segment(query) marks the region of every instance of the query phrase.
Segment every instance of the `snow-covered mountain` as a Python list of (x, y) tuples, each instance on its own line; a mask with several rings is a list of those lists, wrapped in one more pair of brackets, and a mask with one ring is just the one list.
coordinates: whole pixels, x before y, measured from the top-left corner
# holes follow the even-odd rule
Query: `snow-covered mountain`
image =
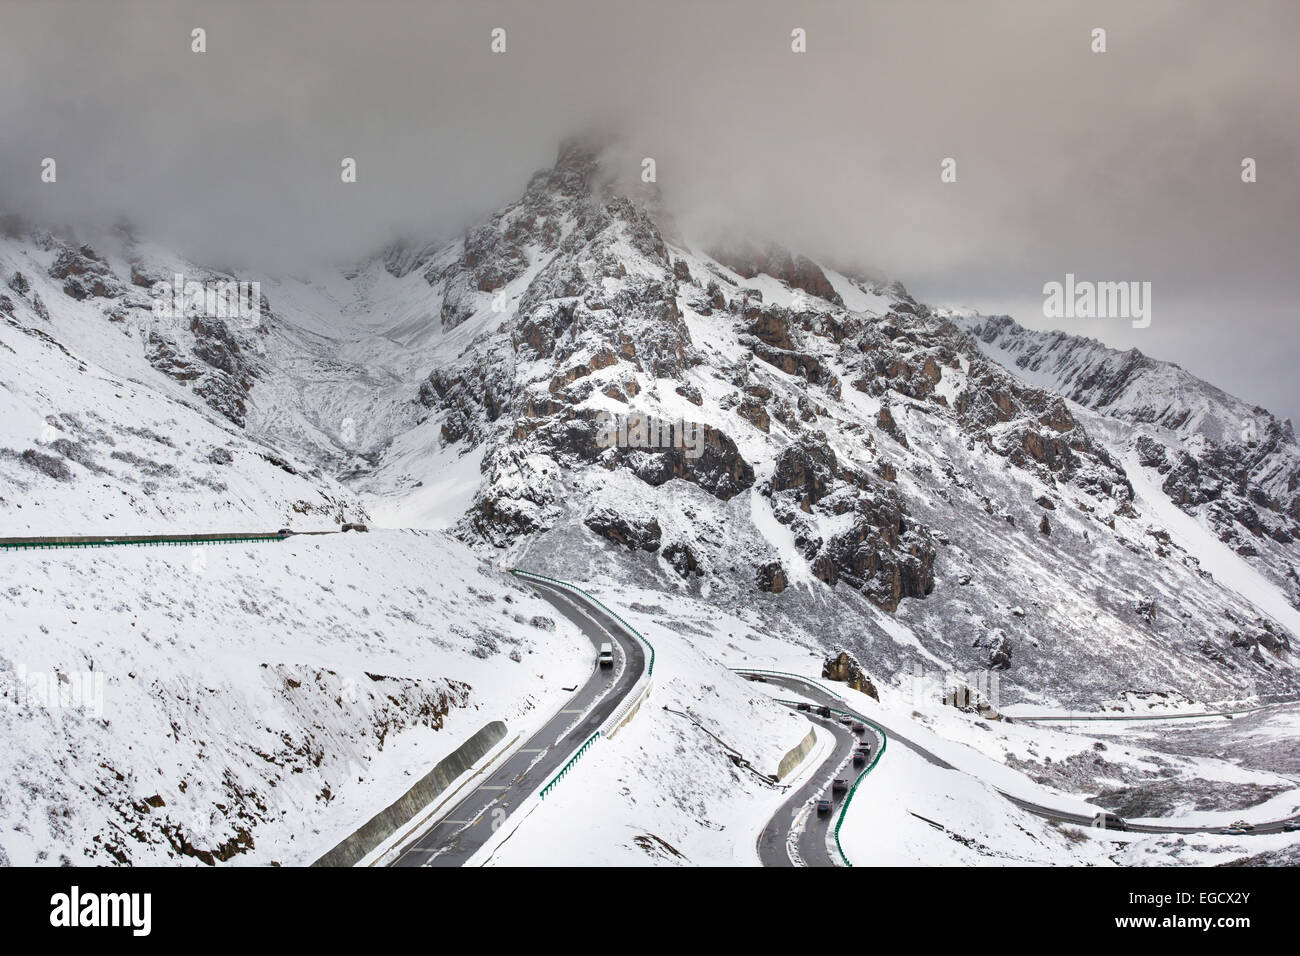
[(328, 470), (267, 443), (250, 424), (250, 392), (259, 389), (259, 410), (274, 392), (281, 373), (271, 361), (272, 350), (289, 353), (301, 331), (279, 323), (264, 300), (257, 326), (199, 316), (166, 321), (155, 317), (151, 285), (180, 272), (200, 282), (216, 274), (156, 253), (147, 257), (128, 235), (115, 236), (116, 255), (39, 233), (0, 239), (0, 266), (6, 291), (0, 294), (4, 372), (0, 387), (0, 520), (5, 535), (157, 532), (200, 527), (213, 530), (266, 529), (292, 523), (301, 529), (337, 527), (339, 520), (365, 517), (360, 503)]
[(1031, 382), (1057, 392), (1086, 407), (1136, 427), (1135, 445), (1141, 465), (1159, 472), (1163, 492), (1188, 514), (1202, 518), (1220, 539), (1283, 587), (1292, 606), (1300, 605), (1300, 584), (1295, 571), (1300, 555), (1296, 529), (1300, 514), (1300, 452), (1291, 421), (1277, 419), (1262, 408), (1250, 405), (1197, 378), (1175, 364), (1154, 360), (1134, 349), (1122, 353), (1094, 340), (1057, 332), (1047, 333), (1026, 330), (1007, 316), (957, 319), (977, 337), (988, 354)]
[[(577, 140), (563, 147), (556, 168), (535, 175), (523, 197), (445, 249), (392, 251), (356, 274), (374, 310), (391, 312), (400, 341), (428, 358), (417, 394), (422, 421), (381, 448), (373, 468), (355, 480), (374, 510), (405, 524), (426, 521), (451, 492), (459, 537), (580, 579), (603, 573), (757, 610), (774, 626), (821, 644), (845, 644), (889, 674), (912, 665), (1002, 668), (1014, 692), (1029, 698), (1087, 700), (1133, 687), (1179, 687), (1199, 697), (1286, 691), (1295, 685), (1289, 643), (1300, 628), (1293, 598), (1294, 558), (1287, 550), (1257, 569), (1221, 546), (1212, 514), (1185, 525), (1167, 513), (1167, 468), (1154, 458), (1146, 421), (1105, 415), (1060, 383), (1036, 382), (994, 360), (972, 327), (915, 301), (900, 284), (838, 272), (774, 245), (738, 241), (725, 248), (701, 247), (675, 232), (654, 201), (621, 193), (601, 146)], [(705, 427), (701, 455), (682, 448), (601, 447), (604, 416), (632, 415)], [(1158, 421), (1203, 424), (1237, 416), (1240, 402), (1202, 385), (1167, 391)], [(1277, 458), (1295, 454), (1289, 431), (1255, 412), (1259, 435), (1274, 435)], [(1298, 529), (1288, 506), (1266, 511), (1279, 547)], [(1259, 471), (1258, 486), (1279, 495), (1278, 466)], [(1170, 434), (1168, 455), (1197, 447)]]
[[(313, 587), (262, 555), (221, 578), (244, 598), (211, 608), (165, 604), (149, 612), (149, 632), (174, 646), (181, 627), (234, 615), (251, 636), (268, 626), (255, 581), (279, 596), (271, 616), (325, 628), (318, 647), (280, 638), (239, 666), (340, 659), (340, 674), (377, 652), (389, 662), (376, 672), (413, 681), (393, 723), (417, 724), (435, 676), (461, 675), (435, 708), (501, 707), (527, 693), (548, 702), (555, 687), (521, 673), (497, 689), (479, 663), (520, 645), (540, 653), (533, 614), (495, 607), (524, 599), (494, 579), (459, 635), (425, 659), (424, 629), (469, 612), (420, 586), (466, 587), (473, 561), (506, 562), (636, 595), (655, 594), (684, 651), (710, 663), (774, 641), (816, 659), (845, 648), (885, 687), (901, 687), (914, 670), (998, 673), (1003, 703), (1091, 708), (1132, 691), (1166, 690), (1200, 702), (1257, 699), (1300, 692), (1293, 642), (1300, 638), (1300, 452), (1290, 427), (1170, 365), (1065, 335), (1025, 331), (1009, 319), (952, 313), (917, 302), (899, 282), (837, 270), (767, 240), (700, 241), (679, 231), (651, 186), (629, 181), (617, 149), (598, 139), (574, 139), (511, 203), (450, 244), (401, 243), (352, 268), (301, 278), (242, 274), (261, 285), (256, 322), (192, 315), (160, 322), (151, 290), (178, 274), (210, 284), (235, 279), (122, 232), (78, 239), (11, 224), (0, 246), (0, 534), (315, 529), (361, 518), (376, 527), (447, 530), (458, 542), (432, 536), (344, 559), (338, 542), (303, 556), (330, 571), (351, 560), (320, 605)], [(34, 562), (6, 598), (5, 617), (22, 632), (2, 648), (11, 663), (38, 646), (34, 593), (75, 605), (76, 581)], [(68, 645), (62, 668), (104, 659), (139, 615), (140, 597), (90, 600), (105, 632)], [(247, 714), (283, 703), (307, 671), (264, 673), (225, 753), (264, 733)], [(359, 743), (364, 722), (308, 730), (281, 714), (269, 725), (292, 753), (311, 753), (318, 731)], [(702, 664), (670, 693), (742, 699), (731, 674), (715, 692)], [(263, 794), (271, 784), (231, 757), (232, 792)], [(133, 705), (159, 719), (184, 700), (141, 689)], [(197, 748), (167, 755), (183, 773), (204, 760)], [(488, 647), (468, 634), (494, 621), (506, 628)], [(256, 823), (287, 841), (264, 799)], [(339, 782), (317, 764), (309, 783), (331, 791)], [(236, 670), (213, 670), (223, 687), (253, 679)], [(28, 753), (9, 770), (30, 778), (40, 759)], [(571, 633), (556, 669), (576, 667)], [(134, 579), (100, 565), (127, 594)], [(185, 655), (165, 651), (168, 666), (184, 672)], [(138, 839), (165, 847), (165, 830)], [(328, 696), (335, 679), (311, 676)]]
[[(77, 516), (75, 531), (173, 521), (211, 525), (213, 511), (263, 527), (306, 517), (372, 516), (379, 525), (449, 528), (476, 549), (585, 578), (600, 571), (753, 609), (820, 644), (845, 644), (889, 675), (915, 664), (1002, 669), (1009, 692), (1031, 699), (1084, 701), (1150, 685), (1208, 698), (1284, 692), (1295, 685), (1289, 645), (1300, 629), (1296, 577), (1300, 456), (1290, 427), (1170, 365), (1073, 337), (1026, 332), (1007, 319), (952, 314), (918, 303), (900, 283), (839, 272), (772, 243), (743, 239), (704, 247), (679, 234), (652, 186), (629, 181), (614, 145), (581, 137), (563, 144), (556, 165), (533, 176), (521, 198), (447, 245), (398, 244), (357, 268), (308, 280), (263, 277), (260, 321), (147, 322), (152, 284), (173, 275), (221, 277), (118, 232), (108, 252), (42, 234), (5, 241), (6, 317), (26, 352), (5, 392), (21, 431), (4, 442), (6, 476), (30, 498), (67, 484), (108, 503)], [(66, 515), (6, 503), (9, 527), (70, 531)], [(96, 389), (91, 411), (47, 399), (50, 381)], [(666, 427), (661, 447), (637, 447), (639, 418)], [(610, 446), (601, 436), (628, 415), (634, 427)], [(119, 402), (132, 425), (101, 422)], [(231, 484), (234, 479), (269, 484), (265, 494)], [(42, 442), (49, 426), (70, 434)]]

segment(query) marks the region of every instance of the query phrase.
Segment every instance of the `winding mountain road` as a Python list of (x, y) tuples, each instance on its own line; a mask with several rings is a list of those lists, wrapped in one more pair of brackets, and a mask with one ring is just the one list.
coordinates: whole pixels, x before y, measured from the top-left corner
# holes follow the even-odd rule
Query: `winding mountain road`
[[(760, 676), (764, 682), (791, 690), (814, 702), (846, 711), (867, 722), (867, 717), (856, 712), (841, 698), (813, 680), (794, 676), (737, 668), (737, 672), (746, 677)], [(1003, 797), (1020, 808), (1043, 818), (1087, 826), (1093, 825), (1092, 813), (1074, 813), (1034, 802), (994, 788)], [(947, 769), (956, 769), (953, 765), (899, 731), (886, 725), (877, 714), (868, 719), (883, 728), (886, 733), (934, 765)], [(1214, 832), (1223, 828), (1222, 824), (1206, 826), (1188, 826), (1157, 824), (1140, 824), (1129, 822), (1127, 826), (1128, 831), (1150, 833), (1183, 833)], [(1288, 823), (1300, 822), (1300, 813), (1290, 817), (1255, 825), (1250, 832), (1257, 834), (1281, 832)]]
[[(825, 718), (809, 711), (806, 716), (828, 730), (834, 736), (834, 747), (815, 772), (791, 795), (761, 831), (757, 844), (760, 862), (765, 867), (831, 867), (837, 865), (828, 841), (832, 823), (842, 808), (843, 795), (831, 794), (833, 780), (838, 777), (852, 779), (858, 775), (850, 766), (853, 748), (860, 739), (834, 718)], [(822, 817), (815, 812), (814, 802), (823, 797), (832, 799), (833, 812)], [(791, 856), (792, 833), (798, 862)]]
[(530, 578), (523, 579), (587, 635), (595, 648), (607, 641), (615, 645), (615, 665), (612, 671), (595, 668), (596, 654), (592, 653), (593, 674), (559, 712), (418, 837), (409, 843), (391, 865), (453, 867), (465, 864), (527, 798), (544, 786), (585, 742), (615, 713), (639, 680), (646, 665), (645, 651), (640, 641), (607, 612), (575, 597), (564, 588)]

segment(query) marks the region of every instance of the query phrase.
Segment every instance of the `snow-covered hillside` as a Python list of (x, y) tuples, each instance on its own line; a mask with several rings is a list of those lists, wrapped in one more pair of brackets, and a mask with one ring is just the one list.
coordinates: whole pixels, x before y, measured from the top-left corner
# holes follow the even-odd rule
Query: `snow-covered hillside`
[[(3, 710), (7, 785), (0, 792), (0, 845), (11, 861), (146, 862), (175, 858), (301, 863), (317, 856), (490, 719), (524, 730), (545, 720), (591, 664), (585, 638), (498, 570), (510, 563), (597, 588), (664, 646), (654, 705), (574, 771), (600, 793), (567, 784), (492, 856), (495, 863), (553, 861), (552, 833), (581, 848), (559, 862), (751, 863), (754, 836), (782, 798), (700, 732), (703, 723), (765, 774), (807, 733), (806, 725), (725, 670), (764, 660), (816, 676), (829, 652), (851, 652), (904, 718), (981, 756), (955, 779), (898, 751), (902, 774), (863, 805), (915, 791), (922, 818), (944, 810), (934, 791), (964, 792), (963, 849), (922, 820), (894, 812), (899, 860), (942, 844), (954, 861), (1119, 862), (1117, 852), (1010, 814), (987, 782), (1007, 770), (1029, 786), (1054, 787), (1040, 754), (1077, 762), (1099, 740), (1038, 729), (981, 728), (930, 699), (898, 702), (911, 673), (998, 680), (1002, 705), (1090, 710), (1134, 692), (1161, 692), (1196, 703), (1270, 700), (1300, 694), (1294, 644), (1300, 637), (1300, 454), (1291, 427), (1170, 365), (1073, 337), (1025, 331), (1008, 319), (931, 309), (894, 281), (834, 269), (766, 240), (702, 241), (683, 233), (607, 142), (577, 138), (509, 204), (451, 243), (399, 243), (363, 263), (306, 277), (243, 274), (190, 262), (129, 232), (79, 238), (10, 224), (0, 250), (0, 535), (321, 530), (360, 520), (385, 531), (201, 548), (0, 552), (0, 672), (104, 682), (103, 713), (40, 704)], [(256, 318), (159, 317), (153, 288), (179, 274), (203, 283), (259, 282)], [(1231, 770), (1186, 763), (1187, 792), (1215, 790)], [(1136, 787), (1154, 762), (1132, 754), (1113, 768), (1117, 786)], [(854, 822), (848, 838), (865, 853), (880, 854), (882, 834)], [(1102, 799), (1102, 786), (1059, 786), (1075, 802)], [(1003, 854), (978, 850), (1020, 829)]]
[[(0, 270), (9, 292), (0, 296), (0, 527), (5, 535), (30, 535), (273, 530), (288, 524), (299, 530), (336, 528), (340, 521), (366, 517), (355, 495), (319, 466), (266, 443), (246, 426), (247, 392), (253, 381), (278, 375), (265, 365), (266, 339), (278, 337), (271, 318), (249, 330), (230, 322), (160, 323), (152, 317), (152, 298), (115, 275), (140, 268), (42, 235), (26, 243), (0, 239)], [(94, 275), (96, 295), (71, 282)]]
[(544, 724), (590, 667), (590, 645), (569, 622), (507, 574), (484, 569), (464, 547), (435, 532), (374, 532), (364, 535), (289, 538), (283, 542), (141, 549), (117, 548), (5, 552), (0, 722), (0, 850), (10, 864), (207, 862), (309, 864), (407, 789), (445, 755), (491, 720), (504, 720), (513, 736)]
[(1139, 466), (1152, 472), (1164, 495), (1181, 509), (1204, 522), (1218, 538), (1283, 588), (1292, 607), (1300, 607), (1300, 581), (1295, 570), (1300, 557), (1300, 450), (1291, 421), (1277, 419), (1261, 407), (1252, 406), (1195, 377), (1175, 364), (1155, 360), (1134, 349), (1122, 353), (1094, 340), (1057, 332), (1033, 332), (1007, 318), (964, 315), (953, 318), (977, 337), (986, 353), (1031, 383), (1058, 392), (1074, 402), (1134, 427), (1117, 432), (1118, 441), (1135, 452)]

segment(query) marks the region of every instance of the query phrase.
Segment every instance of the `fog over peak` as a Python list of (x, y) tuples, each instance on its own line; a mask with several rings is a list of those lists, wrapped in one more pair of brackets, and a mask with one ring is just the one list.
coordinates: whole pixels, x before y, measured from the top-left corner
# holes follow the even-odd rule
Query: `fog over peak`
[[(287, 273), (362, 259), (397, 238), (448, 239), (524, 191), (533, 171), (551, 166), (566, 138), (614, 130), (631, 183), (651, 157), (664, 202), (687, 235), (754, 234), (814, 257), (896, 277), (924, 301), (1008, 313), (1034, 327), (1061, 327), (1173, 361), (1285, 416), (1300, 416), (1290, 365), (1300, 346), (1294, 310), (1300, 286), (1293, 264), (1300, 225), (1296, 58), (1300, 7), (1285, 0), (1106, 2), (820, 2), (804, 9), (768, 2), (621, 4), (502, 2), (55, 3), (6, 5), (0, 48), (8, 81), (0, 91), (0, 206), (43, 224), (103, 230), (125, 215), (139, 233), (201, 260)], [(1043, 285), (1071, 273), (1088, 280), (1152, 282), (1153, 322), (1144, 330), (1116, 320), (1050, 320), (1042, 317)], [(58, 183), (40, 182), (42, 158), (57, 159)], [(1242, 158), (1257, 160), (1258, 183), (1241, 182)], [(791, 53), (791, 29), (806, 30), (807, 53)], [(340, 182), (344, 157), (357, 160), (357, 183)], [(191, 53), (191, 30), (206, 30), (207, 53)], [(956, 159), (957, 182), (940, 182), (940, 162)], [(1091, 52), (1091, 31), (1107, 30), (1107, 53)], [(506, 52), (492, 53), (492, 29), (505, 29)]]

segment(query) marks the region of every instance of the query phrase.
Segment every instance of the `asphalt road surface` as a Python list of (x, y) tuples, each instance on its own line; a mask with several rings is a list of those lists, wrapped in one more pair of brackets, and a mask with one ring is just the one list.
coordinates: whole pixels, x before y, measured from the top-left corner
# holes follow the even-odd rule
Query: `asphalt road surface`
[(1159, 721), (1216, 717), (1233, 718), (1269, 710), (1295, 701), (1288, 701), (1231, 711), (1168, 713), (1162, 714), (1076, 715), (1009, 715), (1015, 720), (1021, 722), (1064, 722), (1087, 721)]
[[(851, 785), (861, 771), (850, 767), (853, 746), (860, 739), (834, 718), (823, 718), (813, 713), (805, 713), (807, 717), (829, 730), (836, 739), (832, 751), (807, 781), (793, 793), (769, 821), (760, 834), (757, 847), (761, 864), (766, 867), (790, 867), (796, 865), (789, 852), (788, 844), (789, 836), (799, 825), (801, 815), (804, 823), (796, 836), (797, 853), (801, 864), (808, 867), (830, 867), (836, 864), (826, 841), (846, 794), (832, 795), (832, 781), (841, 776)], [(817, 814), (813, 805), (821, 797), (831, 798), (833, 810), (822, 817)], [(880, 743), (870, 732), (865, 739), (873, 741), (873, 754)]]
[[(512, 812), (532, 794), (543, 786), (622, 703), (645, 669), (645, 653), (641, 643), (601, 609), (588, 605), (565, 589), (522, 578), (586, 634), (593, 644), (591, 677), (548, 723), (482, 779), (432, 826), (409, 844), (392, 864), (396, 866), (461, 866), (481, 848)], [(607, 641), (615, 645), (614, 669), (597, 669), (595, 648)]]
[[(760, 674), (766, 683), (796, 691), (807, 699), (853, 713), (861, 719), (867, 719), (852, 710), (842, 698), (828, 692), (815, 682), (796, 677), (765, 673)], [(1091, 814), (1071, 813), (1029, 801), (999, 790), (1000, 794), (1009, 801), (1029, 812), (1044, 818), (1088, 826), (1094, 821)], [(933, 764), (948, 769), (955, 769), (948, 762), (884, 723), (877, 714), (869, 718), (884, 729), (886, 733), (908, 747)], [(1128, 823), (1127, 829), (1132, 832), (1161, 833), (1182, 833), (1213, 832), (1223, 829), (1222, 824), (1211, 826), (1188, 826)], [(1256, 825), (1250, 833), (1261, 833), (1281, 832), (1287, 823), (1300, 822), (1300, 814), (1291, 817)]]

